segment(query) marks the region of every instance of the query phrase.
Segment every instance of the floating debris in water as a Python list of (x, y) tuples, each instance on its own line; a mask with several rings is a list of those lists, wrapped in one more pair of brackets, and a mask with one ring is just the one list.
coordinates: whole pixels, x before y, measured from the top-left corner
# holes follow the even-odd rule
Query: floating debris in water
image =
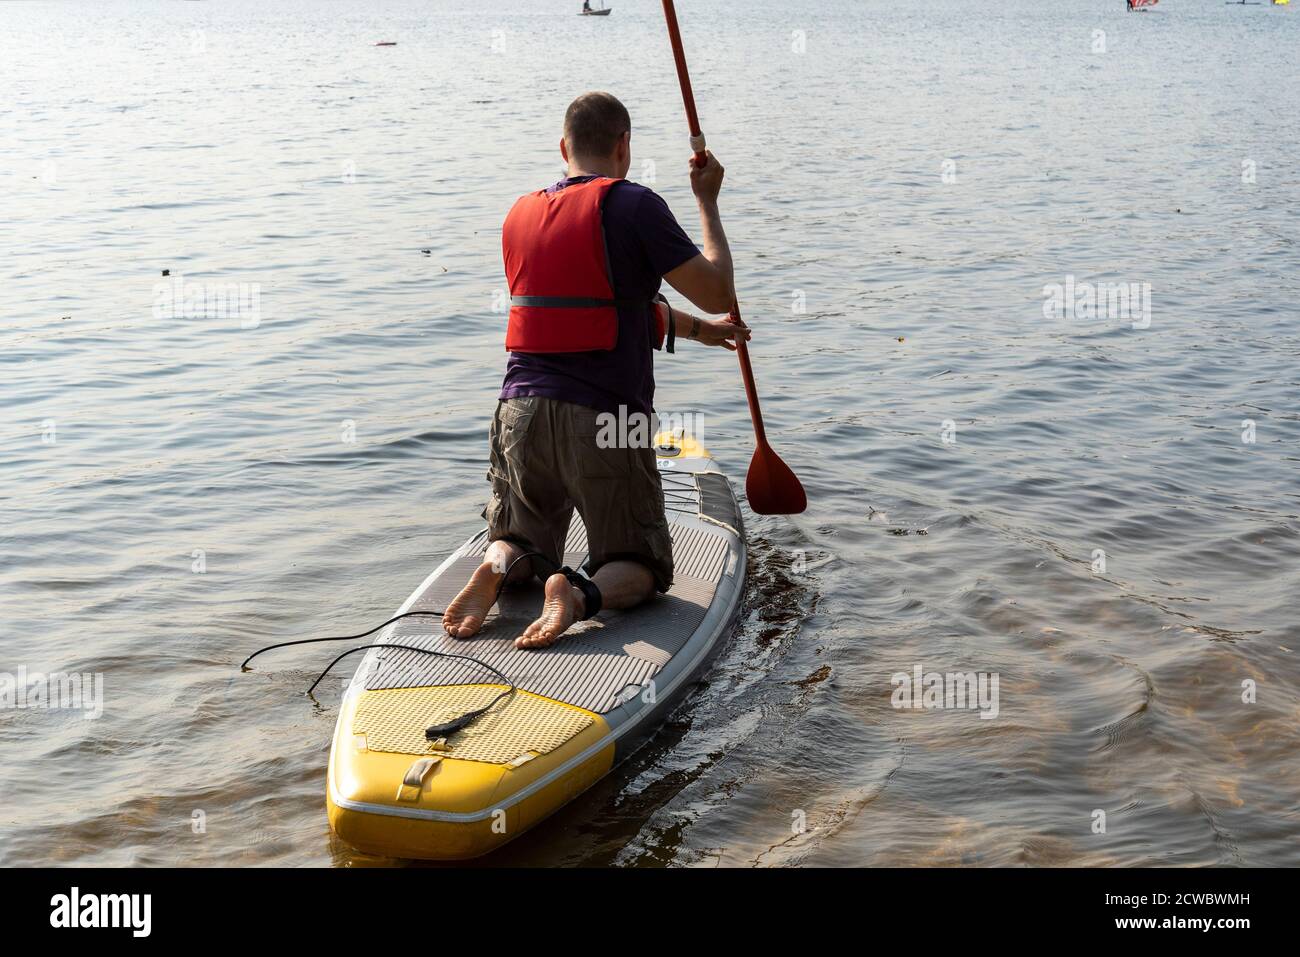
[(831, 677), (832, 673), (832, 668), (828, 665), (823, 665), (819, 669), (803, 679), (789, 681), (786, 683), (803, 688), (808, 688), (817, 685)]

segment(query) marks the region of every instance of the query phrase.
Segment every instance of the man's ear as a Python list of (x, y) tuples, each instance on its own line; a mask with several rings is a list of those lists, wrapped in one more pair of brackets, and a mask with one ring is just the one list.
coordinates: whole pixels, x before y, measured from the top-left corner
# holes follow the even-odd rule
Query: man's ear
[(560, 153), (566, 164), (569, 162), (569, 157), (566, 143), (563, 136), (560, 141)]

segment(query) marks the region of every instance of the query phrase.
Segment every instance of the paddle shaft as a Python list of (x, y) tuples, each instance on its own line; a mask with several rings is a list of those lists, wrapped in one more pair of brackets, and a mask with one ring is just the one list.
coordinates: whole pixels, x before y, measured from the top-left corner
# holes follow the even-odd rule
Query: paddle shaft
[[(662, 0), (663, 7), (691, 137), (697, 141), (702, 136), (673, 0)], [(751, 363), (745, 342), (737, 337), (736, 350), (741, 368), (748, 403), (758, 446), (768, 446)], [(742, 321), (739, 307), (733, 290), (730, 316), (738, 324)], [(695, 151), (694, 158), (697, 166), (702, 167), (707, 164), (707, 155), (702, 148)]]

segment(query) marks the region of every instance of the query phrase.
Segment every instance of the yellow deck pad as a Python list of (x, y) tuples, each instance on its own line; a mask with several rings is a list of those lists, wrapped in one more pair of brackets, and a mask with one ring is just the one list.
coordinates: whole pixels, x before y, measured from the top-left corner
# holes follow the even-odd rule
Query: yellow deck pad
[(446, 751), (425, 739), (425, 729), (483, 707), (507, 689), (498, 685), (460, 685), (364, 691), (359, 702), (352, 729), (354, 735), (363, 735), (367, 750), (416, 755), (432, 755), (506, 765), (526, 754), (544, 754), (553, 751), (591, 725), (594, 718), (585, 711), (523, 691), (503, 700), (467, 727), (446, 737)]

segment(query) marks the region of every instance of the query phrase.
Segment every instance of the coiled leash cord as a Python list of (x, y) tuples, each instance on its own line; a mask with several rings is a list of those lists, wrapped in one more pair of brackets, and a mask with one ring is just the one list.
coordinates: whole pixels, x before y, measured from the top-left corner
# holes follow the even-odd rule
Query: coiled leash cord
[[(474, 657), (395, 643), (380, 643), (357, 646), (335, 657), (306, 690), (309, 696), (338, 662), (349, 655), (362, 650), (391, 648), (410, 651), (442, 658), (463, 660), (475, 664), (497, 676), (509, 687), (484, 707), (468, 712), (450, 721), (431, 726), (425, 730), (426, 740), (435, 740), (467, 726), (492, 708), (504, 698), (513, 697), (517, 691), (517, 685), (498, 669)], [(286, 647), (322, 642), (360, 639), (368, 636), (404, 618), (416, 616), (444, 615), (446, 610), (421, 610), (402, 613), (364, 632), (353, 635), (302, 639), (274, 644), (255, 651), (240, 664), (241, 671), (249, 670), (248, 665), (254, 658), (266, 652)], [(549, 557), (537, 552), (527, 552), (514, 559), (506, 569), (489, 608), (497, 603), (514, 567), (526, 558), (540, 558), (552, 565), (556, 564)], [(571, 578), (577, 574), (566, 568), (555, 567)]]

